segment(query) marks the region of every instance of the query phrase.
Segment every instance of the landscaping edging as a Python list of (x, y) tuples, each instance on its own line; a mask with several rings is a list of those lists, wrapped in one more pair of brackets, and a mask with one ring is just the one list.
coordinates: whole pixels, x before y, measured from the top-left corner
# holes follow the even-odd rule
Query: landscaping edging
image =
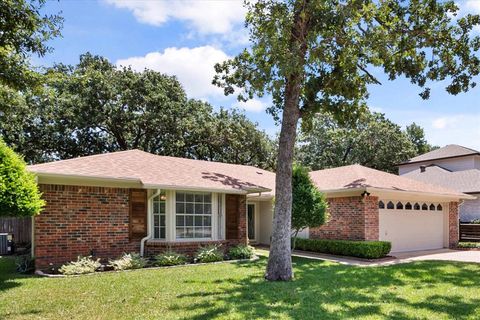
[(143, 270), (153, 270), (174, 268), (192, 266), (210, 265), (226, 263), (252, 262), (259, 260), (259, 256), (255, 255), (249, 259), (225, 260), (216, 262), (204, 263), (190, 263), (172, 266), (147, 267), (143, 268), (123, 270), (98, 271), (92, 273), (72, 275), (54, 274), (46, 273), (40, 270), (36, 270), (34, 274), (38, 276), (50, 278), (63, 278), (72, 277), (87, 276), (103, 274), (114, 273), (127, 272)]

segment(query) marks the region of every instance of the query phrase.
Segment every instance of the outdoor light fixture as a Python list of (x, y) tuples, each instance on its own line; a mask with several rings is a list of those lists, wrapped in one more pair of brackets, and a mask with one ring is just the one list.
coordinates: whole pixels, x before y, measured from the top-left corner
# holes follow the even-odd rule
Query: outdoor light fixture
[(369, 192), (365, 191), (360, 195), (363, 197), (368, 196), (371, 194)]

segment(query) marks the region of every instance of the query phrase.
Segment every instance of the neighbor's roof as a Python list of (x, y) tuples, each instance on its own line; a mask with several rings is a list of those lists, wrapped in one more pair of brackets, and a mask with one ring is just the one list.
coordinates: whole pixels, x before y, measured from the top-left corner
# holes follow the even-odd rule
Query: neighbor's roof
[(433, 165), (425, 167), (425, 172), (421, 172), (420, 168), (409, 172), (401, 176), (429, 183), (433, 183), (451, 189), (466, 193), (480, 193), (480, 170), (474, 169), (453, 172), (436, 165)]
[(356, 164), (352, 165), (329, 169), (314, 171), (310, 173), (311, 178), (319, 190), (324, 192), (331, 191), (347, 191), (357, 189), (371, 190), (378, 189), (389, 191), (411, 192), (416, 193), (441, 195), (462, 198), (471, 198), (462, 193), (439, 186), (434, 185), (373, 169)]
[(458, 145), (454, 144), (451, 144), (424, 154), (420, 155), (398, 165), (403, 165), (413, 163), (442, 159), (452, 158), (470, 155), (480, 155), (479, 151)]
[(40, 177), (65, 177), (88, 178), (134, 181), (141, 183), (144, 187), (174, 189), (179, 188), (213, 190), (244, 193), (257, 192), (270, 192), (274, 187), (275, 177), (274, 173), (251, 166), (230, 164), (215, 162), (154, 155), (140, 150), (130, 150), (82, 157), (28, 166), (29, 171), (36, 173)]

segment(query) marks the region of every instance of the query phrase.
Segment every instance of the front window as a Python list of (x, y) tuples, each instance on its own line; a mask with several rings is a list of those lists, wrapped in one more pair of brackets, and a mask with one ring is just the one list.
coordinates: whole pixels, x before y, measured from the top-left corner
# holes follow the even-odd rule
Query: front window
[(212, 238), (212, 197), (211, 193), (187, 192), (176, 192), (176, 239), (191, 239)]
[(153, 199), (153, 206), (154, 228), (154, 239), (165, 239), (166, 229), (166, 218), (165, 220), (166, 212), (166, 195), (164, 191), (157, 196)]

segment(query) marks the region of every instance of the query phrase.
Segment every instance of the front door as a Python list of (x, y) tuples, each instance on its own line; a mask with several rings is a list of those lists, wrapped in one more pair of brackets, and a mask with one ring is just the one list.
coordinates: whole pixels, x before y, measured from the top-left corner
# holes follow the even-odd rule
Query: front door
[(247, 221), (248, 235), (248, 239), (251, 241), (256, 241), (255, 226), (255, 204), (248, 204), (247, 207)]

